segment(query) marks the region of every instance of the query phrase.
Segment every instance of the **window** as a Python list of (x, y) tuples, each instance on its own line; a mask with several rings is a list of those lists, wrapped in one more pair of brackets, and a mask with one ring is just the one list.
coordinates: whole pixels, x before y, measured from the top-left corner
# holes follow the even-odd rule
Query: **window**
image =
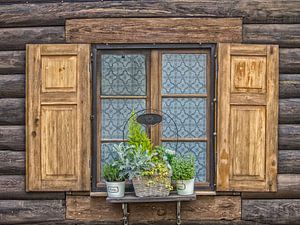
[[(105, 46), (96, 44), (93, 49), (94, 56), (93, 61), (93, 113), (94, 117), (93, 124), (93, 164), (92, 191), (105, 191), (105, 186), (101, 176), (101, 166), (112, 158), (111, 151), (113, 145), (124, 141), (123, 129), (133, 109), (137, 112), (146, 109), (158, 110), (166, 114), (161, 124), (150, 128), (149, 135), (154, 145), (162, 144), (182, 154), (192, 152), (196, 157), (196, 190), (212, 190), (214, 181), (214, 155), (213, 151), (214, 141), (213, 135), (214, 127), (214, 45), (170, 45), (166, 46), (130, 45), (126, 46), (120, 45)], [(125, 127), (125, 137), (127, 136)]]

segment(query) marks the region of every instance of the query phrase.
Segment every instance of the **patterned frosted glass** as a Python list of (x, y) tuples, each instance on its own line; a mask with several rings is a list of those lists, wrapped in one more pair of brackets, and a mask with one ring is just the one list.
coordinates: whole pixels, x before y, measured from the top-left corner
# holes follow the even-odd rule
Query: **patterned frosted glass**
[(119, 55), (115, 54), (116, 55), (102, 55), (101, 58), (102, 80), (101, 81), (101, 95), (108, 95), (115, 96), (119, 95), (124, 96), (124, 95), (131, 96), (135, 96), (146, 95), (146, 56), (139, 54), (132, 55), (132, 54)]
[[(102, 99), (102, 104), (101, 108), (102, 118), (101, 122), (102, 126), (102, 139), (123, 139), (123, 129), (126, 122), (129, 118), (133, 109), (137, 112), (137, 111), (142, 110), (146, 108), (146, 101), (143, 99)], [(124, 136), (127, 137), (127, 131)]]
[[(186, 138), (201, 137), (206, 137), (206, 99), (200, 98), (163, 98), (162, 103), (162, 110), (172, 118), (176, 124), (178, 131), (178, 137)], [(166, 138), (177, 137), (175, 124), (165, 115), (163, 122), (162, 135)]]
[(101, 175), (101, 179), (103, 179), (103, 168), (105, 164), (110, 162), (116, 157), (112, 151), (115, 144), (116, 145), (121, 144), (118, 142), (111, 142), (109, 143), (102, 143), (101, 146)]
[(162, 94), (193, 94), (206, 93), (206, 54), (162, 54), (162, 81), (163, 87)]
[[(178, 142), (177, 148), (177, 152), (181, 155), (194, 154), (196, 159), (196, 181), (201, 182), (205, 182), (206, 180), (206, 143), (204, 142)], [(163, 145), (170, 149), (175, 150), (176, 148), (176, 142), (163, 142)]]

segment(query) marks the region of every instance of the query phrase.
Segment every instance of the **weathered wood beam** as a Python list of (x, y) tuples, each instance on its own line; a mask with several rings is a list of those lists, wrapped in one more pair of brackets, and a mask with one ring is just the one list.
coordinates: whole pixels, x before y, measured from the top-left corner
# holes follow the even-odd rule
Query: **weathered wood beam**
[(242, 200), (242, 219), (249, 221), (255, 221), (270, 224), (299, 224), (300, 218), (300, 199), (288, 199), (290, 200), (282, 199), (275, 199), (270, 200)]
[(299, 124), (300, 122), (300, 98), (295, 98), (291, 99), (280, 99), (279, 104), (279, 123), (284, 124)]
[(289, 124), (290, 125), (284, 124), (280, 125), (279, 126), (279, 149), (296, 150), (298, 150), (300, 145), (300, 124), (295, 125)]
[(4, 28), (0, 29), (0, 50), (25, 50), (26, 44), (57, 43), (65, 43), (64, 26), (56, 26), (54, 27), (37, 27), (15, 28)]
[(238, 43), (242, 41), (242, 20), (233, 18), (228, 19), (226, 18), (105, 18), (101, 19), (74, 19), (66, 21), (66, 41), (69, 43), (203, 43), (226, 42), (236, 42)]
[(278, 188), (277, 192), (261, 192), (257, 193), (253, 192), (243, 192), (242, 194), (242, 198), (245, 199), (299, 199), (300, 197), (300, 188), (299, 190), (300, 184), (300, 174), (278, 174)]
[(0, 26), (4, 27), (25, 26), (64, 25), (66, 19), (73, 18), (90, 18), (113, 17), (243, 17), (245, 23), (300, 23), (299, 12), (300, 4), (298, 0), (282, 1), (272, 0), (268, 1), (262, 0), (257, 0), (254, 5), (252, 0), (239, 1), (225, 0), (213, 0), (209, 1), (197, 0), (155, 1), (151, 0), (147, 1), (114, 1), (110, 1), (71, 3), (48, 3), (40, 4), (36, 3), (30, 4), (12, 4), (0, 6)]
[(0, 75), (0, 98), (14, 98), (25, 97), (25, 75), (23, 74), (17, 74), (15, 75)]
[(280, 85), (279, 90), (280, 94), (280, 98), (300, 98), (300, 74), (280, 74), (280, 79), (279, 83)]
[(17, 175), (21, 175), (25, 174), (25, 152), (23, 151), (0, 151), (0, 175), (4, 174)]
[(7, 74), (11, 73), (11, 74), (15, 73), (16, 74), (21, 73), (25, 73), (25, 51), (0, 51), (0, 74)]
[(27, 200), (31, 199), (32, 200), (36, 199), (39, 200), (57, 200), (61, 199), (61, 200), (65, 199), (65, 193), (63, 192), (26, 192), (25, 189), (25, 176), (23, 175), (1, 175), (0, 178), (0, 198), (1, 200), (5, 199), (9, 200)]
[(299, 73), (300, 69), (300, 48), (281, 48), (280, 51), (280, 73), (289, 73), (287, 74)]
[(9, 150), (24, 151), (25, 149), (25, 127), (23, 126), (0, 126), (0, 150)]
[[(299, 150), (285, 150), (279, 151), (278, 168), (278, 173), (283, 174), (300, 174), (300, 147), (299, 145)], [(300, 183), (299, 185), (299, 192), (300, 190)]]
[[(211, 218), (218, 219), (224, 219), (229, 220), (240, 219), (241, 211), (240, 196), (201, 196), (195, 201), (182, 203), (182, 217), (183, 221), (196, 220), (203, 220)], [(66, 218), (69, 219), (88, 220), (107, 221), (119, 221), (122, 217), (121, 208), (119, 204), (112, 204), (106, 203), (105, 198), (103, 197), (92, 198), (88, 196), (67, 196)], [(133, 203), (129, 205), (130, 209), (130, 221), (134, 222), (153, 221), (167, 221), (175, 219), (176, 203), (149, 203), (137, 204)]]
[(25, 125), (25, 99), (23, 98), (0, 98), (0, 125)]
[(267, 44), (278, 44), (282, 47), (300, 47), (300, 24), (243, 24), (243, 43)]
[(64, 220), (65, 216), (64, 200), (7, 200), (0, 200), (0, 224), (5, 224), (28, 223), (48, 221), (55, 221)]

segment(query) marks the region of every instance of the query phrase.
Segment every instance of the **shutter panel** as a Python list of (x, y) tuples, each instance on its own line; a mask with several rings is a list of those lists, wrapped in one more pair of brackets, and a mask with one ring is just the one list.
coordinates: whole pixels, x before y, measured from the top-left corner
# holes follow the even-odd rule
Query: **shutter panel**
[(86, 191), (90, 190), (90, 170), (89, 165), (91, 146), (90, 115), (91, 111), (90, 68), (90, 46), (83, 44), (42, 44), (40, 45), (27, 45), (27, 52), (26, 61), (27, 65), (26, 90), (27, 94), (26, 98), (27, 102), (26, 119), (26, 151), (27, 157), (26, 172), (26, 187), (27, 191)]
[(277, 177), (277, 144), (278, 112), (278, 46), (270, 45), (221, 44), (219, 44), (218, 61), (219, 61), (218, 90), (217, 151), (217, 191), (276, 191), (277, 187), (276, 181)]

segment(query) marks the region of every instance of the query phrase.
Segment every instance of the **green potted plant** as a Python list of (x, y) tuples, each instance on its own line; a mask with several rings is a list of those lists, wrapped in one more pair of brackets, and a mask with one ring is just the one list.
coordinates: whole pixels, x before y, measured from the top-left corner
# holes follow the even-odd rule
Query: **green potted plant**
[(172, 172), (173, 172), (172, 177), (173, 180), (176, 181), (176, 185), (177, 193), (180, 195), (188, 195), (193, 194), (194, 190), (195, 170), (195, 159), (194, 155), (190, 155), (186, 156), (177, 156), (172, 158), (171, 162)]
[(104, 165), (103, 174), (106, 181), (107, 191), (109, 197), (124, 197), (125, 189), (125, 176), (122, 175), (122, 172), (118, 166), (113, 163), (109, 163)]

